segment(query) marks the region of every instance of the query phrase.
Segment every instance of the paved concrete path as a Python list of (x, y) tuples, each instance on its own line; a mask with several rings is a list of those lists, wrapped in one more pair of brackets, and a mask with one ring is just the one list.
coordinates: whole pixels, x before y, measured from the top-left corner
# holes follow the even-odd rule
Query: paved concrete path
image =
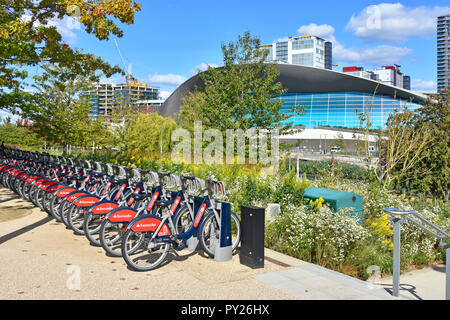
[[(255, 275), (255, 278), (265, 283), (299, 299), (306, 300), (386, 300), (398, 299), (391, 296), (383, 287), (348, 276), (344, 274), (309, 263), (291, 258), (289, 263), (294, 267), (284, 270)], [(284, 260), (280, 253), (278, 260)]]
[[(413, 270), (405, 272), (400, 275), (400, 297), (417, 300), (445, 300), (445, 283), (446, 279), (445, 270), (445, 265), (436, 265), (417, 270)], [(388, 292), (392, 293), (392, 277), (385, 277), (379, 282)]]
[[(260, 269), (252, 269), (240, 264), (238, 255), (233, 256), (232, 261), (219, 263), (199, 253), (185, 250), (180, 252), (171, 251), (167, 262), (155, 271), (141, 273), (129, 270), (122, 258), (114, 258), (106, 256), (102, 248), (91, 246), (85, 237), (76, 235), (62, 224), (57, 222), (39, 209), (20, 199), (9, 190), (0, 187), (0, 282), (3, 286), (0, 290), (0, 299), (129, 299), (248, 300), (336, 299), (395, 299), (382, 286), (374, 286), (360, 280), (266, 249), (265, 267)], [(417, 296), (428, 298), (427, 294), (418, 290)], [(401, 278), (402, 283), (409, 281), (406, 276)], [(436, 279), (436, 285), (443, 285), (440, 279)], [(420, 279), (431, 277), (424, 273)]]

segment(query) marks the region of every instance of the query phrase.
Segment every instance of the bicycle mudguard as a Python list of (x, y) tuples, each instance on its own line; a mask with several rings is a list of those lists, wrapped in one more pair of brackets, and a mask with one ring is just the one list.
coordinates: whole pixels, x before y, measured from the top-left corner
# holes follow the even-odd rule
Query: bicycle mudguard
[(137, 210), (133, 209), (129, 207), (118, 207), (110, 212), (105, 216), (104, 220), (108, 219), (110, 221), (114, 223), (118, 223), (131, 222), (137, 215)]
[(42, 176), (35, 175), (34, 176), (28, 177), (26, 181), (28, 183), (32, 183), (34, 180), (42, 178), (40, 177)]
[(77, 189), (72, 187), (65, 187), (67, 188), (62, 188), (55, 193), (55, 195), (61, 198), (64, 198), (69, 194), (75, 191), (77, 191)]
[(37, 179), (33, 181), (33, 185), (35, 186), (39, 186), (40, 185), (44, 182), (51, 181), (47, 178), (39, 178), (41, 179)]
[(95, 214), (104, 215), (115, 209), (119, 206), (116, 202), (109, 200), (105, 200), (98, 202), (89, 208), (89, 210), (85, 213), (91, 213)]
[(12, 175), (16, 177), (20, 174), (24, 173), (24, 171), (20, 169), (16, 170), (18, 171), (15, 171)]
[(29, 178), (30, 173), (24, 171), (22, 172), (21, 173), (17, 175), (17, 178), (21, 180), (25, 180), (28, 176)]
[(64, 199), (65, 200), (72, 203), (73, 201), (82, 196), (87, 195), (89, 194), (85, 191), (76, 190), (68, 194)]
[(47, 181), (42, 183), (40, 183), (42, 184), (38, 187), (43, 190), (47, 190), (50, 186), (55, 185), (56, 185), (59, 183), (55, 181)]
[(90, 207), (99, 202), (100, 200), (100, 198), (99, 197), (88, 194), (78, 198), (74, 201), (73, 202), (75, 206), (80, 207)]
[(67, 188), (67, 186), (66, 185), (58, 184), (54, 184), (56, 185), (51, 185), (47, 190), (47, 192), (52, 193), (52, 194), (63, 188)]
[[(147, 215), (142, 215), (132, 220), (125, 229), (125, 231), (130, 229), (136, 232), (141, 232), (156, 231), (159, 225), (161, 224), (162, 220), (161, 218), (155, 215), (149, 214), (145, 214)], [(158, 232), (158, 236), (170, 236), (171, 234), (169, 227), (165, 223)]]

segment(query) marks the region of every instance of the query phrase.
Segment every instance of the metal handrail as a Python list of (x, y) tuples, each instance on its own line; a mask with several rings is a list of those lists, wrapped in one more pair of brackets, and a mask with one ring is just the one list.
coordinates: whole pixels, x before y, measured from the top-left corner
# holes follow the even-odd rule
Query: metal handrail
[[(405, 211), (401, 211), (396, 208), (388, 208), (383, 211), (394, 216), (399, 216), (407, 220), (412, 222), (418, 226), (431, 235), (439, 239), (446, 239), (450, 238), (450, 233), (447, 232), (440, 227), (428, 220), (416, 211), (415, 210)], [(421, 224), (421, 223), (412, 217), (416, 217), (426, 225)], [(430, 229), (429, 227), (433, 228), (439, 232), (438, 233)]]
[[(393, 253), (393, 289), (392, 294), (397, 297), (399, 296), (400, 278), (400, 247), (401, 231), (400, 224), (406, 222), (411, 222), (413, 223), (429, 234), (440, 240), (446, 239), (450, 239), (450, 234), (435, 224), (428, 220), (416, 211), (412, 210), (408, 211), (402, 211), (396, 208), (386, 208), (384, 212), (393, 216), (394, 228), (393, 240), (394, 244)], [(439, 245), (446, 249), (446, 280), (445, 293), (446, 291), (445, 299), (450, 301), (450, 243), (447, 241), (441, 241)]]

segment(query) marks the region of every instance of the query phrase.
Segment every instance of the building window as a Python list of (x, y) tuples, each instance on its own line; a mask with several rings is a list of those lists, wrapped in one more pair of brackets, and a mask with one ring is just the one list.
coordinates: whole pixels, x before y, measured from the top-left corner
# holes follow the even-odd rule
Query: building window
[(288, 42), (278, 42), (276, 46), (276, 59), (278, 60), (287, 62), (288, 60)]
[(293, 54), (292, 57), (292, 63), (295, 64), (309, 66), (313, 66), (314, 61), (313, 58), (313, 53), (305, 53), (301, 54)]
[(314, 44), (314, 43), (313, 39), (298, 39), (300, 40), (296, 40), (292, 41), (292, 50), (296, 50), (307, 49), (313, 48)]

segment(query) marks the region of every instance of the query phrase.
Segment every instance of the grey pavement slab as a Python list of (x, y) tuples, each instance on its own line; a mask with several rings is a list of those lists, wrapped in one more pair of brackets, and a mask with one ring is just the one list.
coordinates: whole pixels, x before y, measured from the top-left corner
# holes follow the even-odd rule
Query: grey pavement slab
[(392, 300), (399, 299), (393, 297), (381, 286), (372, 284), (313, 264), (305, 263), (292, 268), (278, 271), (255, 275), (255, 278), (267, 284), (299, 299), (306, 300), (314, 300), (318, 299), (323, 300)]

